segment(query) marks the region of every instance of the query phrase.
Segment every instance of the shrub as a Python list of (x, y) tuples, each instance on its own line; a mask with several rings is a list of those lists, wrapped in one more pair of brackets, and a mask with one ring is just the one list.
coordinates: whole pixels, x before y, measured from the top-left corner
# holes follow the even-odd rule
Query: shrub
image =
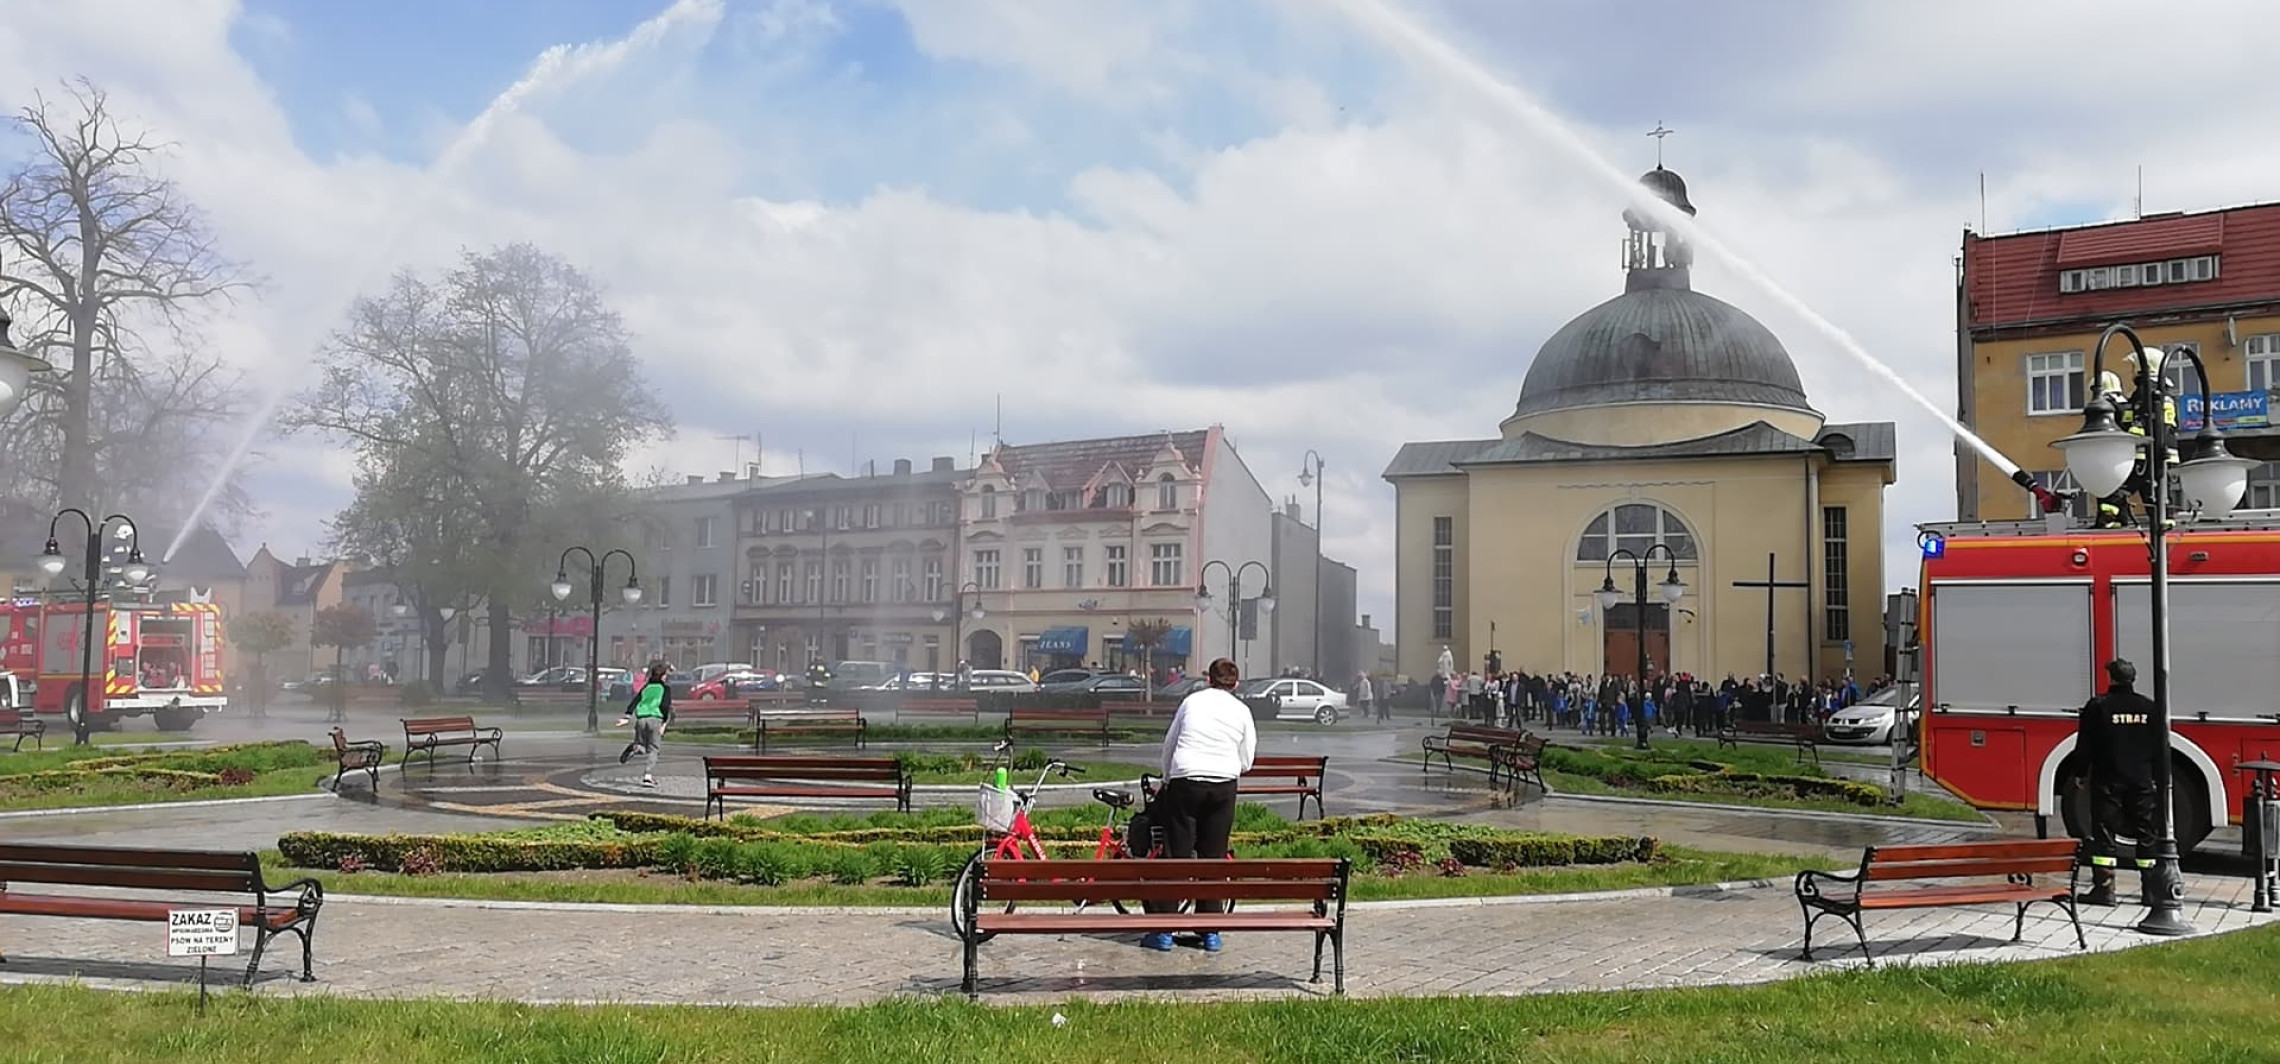
[(1659, 840), (1653, 838), (1595, 837), (1511, 833), (1493, 837), (1452, 840), (1449, 844), (1450, 856), (1469, 866), (1491, 868), (1608, 864), (1653, 861), (1659, 854)]
[(628, 836), (604, 840), (531, 836), (506, 833), (483, 835), (367, 835), (320, 832), (292, 832), (278, 838), (278, 850), (289, 863), (303, 868), (338, 868), (345, 857), (354, 856), (370, 868), (400, 868), (411, 851), (424, 850), (456, 872), (482, 873), (652, 867), (658, 864), (659, 845), (671, 836)]
[(864, 883), (875, 877), (874, 864), (868, 852), (860, 849), (848, 849), (826, 856), (817, 868), (820, 873), (834, 883), (842, 885), (856, 885)]
[(1776, 775), (1727, 771), (1708, 774), (1676, 774), (1657, 777), (1647, 781), (1647, 788), (1658, 792), (1727, 795), (1756, 798), (1813, 799), (1833, 799), (1867, 807), (1877, 807), (1885, 801), (1885, 791), (1876, 785), (1838, 778)]
[(257, 775), (250, 769), (238, 767), (230, 767), (222, 770), (218, 775), (218, 782), (223, 786), (244, 786), (251, 783)]
[(418, 847), (406, 851), (399, 860), (398, 873), (409, 876), (440, 874), (444, 866), (442, 858), (432, 848)]
[(422, 708), (432, 705), (439, 697), (437, 686), (426, 681), (408, 681), (398, 685), (397, 698), (399, 706), (406, 708)]
[(898, 849), (892, 869), (892, 873), (899, 886), (920, 887), (949, 877), (955, 867), (941, 848), (921, 845), (908, 845)]

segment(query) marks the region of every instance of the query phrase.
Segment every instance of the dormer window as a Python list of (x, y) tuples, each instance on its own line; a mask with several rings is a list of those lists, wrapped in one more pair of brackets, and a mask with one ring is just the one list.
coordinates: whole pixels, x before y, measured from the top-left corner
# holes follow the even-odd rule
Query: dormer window
[(1022, 509), (1032, 511), (1043, 511), (1046, 507), (1046, 491), (1033, 488), (1024, 492), (1022, 498)]
[(997, 496), (996, 489), (992, 486), (984, 485), (980, 490), (979, 518), (984, 519), (993, 519), (997, 517)]
[(1157, 509), (1167, 511), (1179, 509), (1180, 500), (1177, 480), (1171, 473), (1164, 473), (1158, 479), (1158, 494)]
[(1132, 490), (1130, 485), (1122, 483), (1111, 483), (1103, 491), (1103, 505), (1107, 508), (1117, 509), (1130, 507), (1132, 503)]

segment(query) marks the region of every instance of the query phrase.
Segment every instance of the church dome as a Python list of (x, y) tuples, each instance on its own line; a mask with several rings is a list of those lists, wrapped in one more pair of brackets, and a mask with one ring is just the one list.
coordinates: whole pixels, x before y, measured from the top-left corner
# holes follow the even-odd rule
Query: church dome
[(1579, 315), (1545, 341), (1528, 369), (1513, 416), (1517, 417), (1582, 407), (1643, 403), (1706, 403), (1776, 407), (1812, 414), (1793, 360), (1773, 333), (1747, 313), (1723, 301), (1687, 288), (1681, 284), (1668, 286), (1640, 285)]

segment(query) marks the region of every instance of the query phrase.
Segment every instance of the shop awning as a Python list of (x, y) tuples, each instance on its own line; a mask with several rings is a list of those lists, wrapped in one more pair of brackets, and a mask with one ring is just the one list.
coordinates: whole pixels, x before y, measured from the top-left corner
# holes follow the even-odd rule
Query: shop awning
[[(1160, 658), (1182, 658), (1192, 654), (1192, 628), (1184, 626), (1170, 628), (1154, 648), (1153, 655)], [(1143, 652), (1127, 632), (1123, 640), (1125, 655), (1138, 658)]]
[(1046, 628), (1040, 635), (1036, 645), (1038, 652), (1053, 655), (1084, 657), (1089, 647), (1089, 630), (1085, 627)]

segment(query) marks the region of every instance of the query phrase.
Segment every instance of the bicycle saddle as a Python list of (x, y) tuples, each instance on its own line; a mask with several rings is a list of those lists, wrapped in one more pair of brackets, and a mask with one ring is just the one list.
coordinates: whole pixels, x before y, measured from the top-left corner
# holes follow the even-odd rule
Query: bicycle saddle
[(1096, 801), (1118, 809), (1130, 808), (1134, 803), (1134, 796), (1128, 791), (1095, 788), (1092, 793)]

